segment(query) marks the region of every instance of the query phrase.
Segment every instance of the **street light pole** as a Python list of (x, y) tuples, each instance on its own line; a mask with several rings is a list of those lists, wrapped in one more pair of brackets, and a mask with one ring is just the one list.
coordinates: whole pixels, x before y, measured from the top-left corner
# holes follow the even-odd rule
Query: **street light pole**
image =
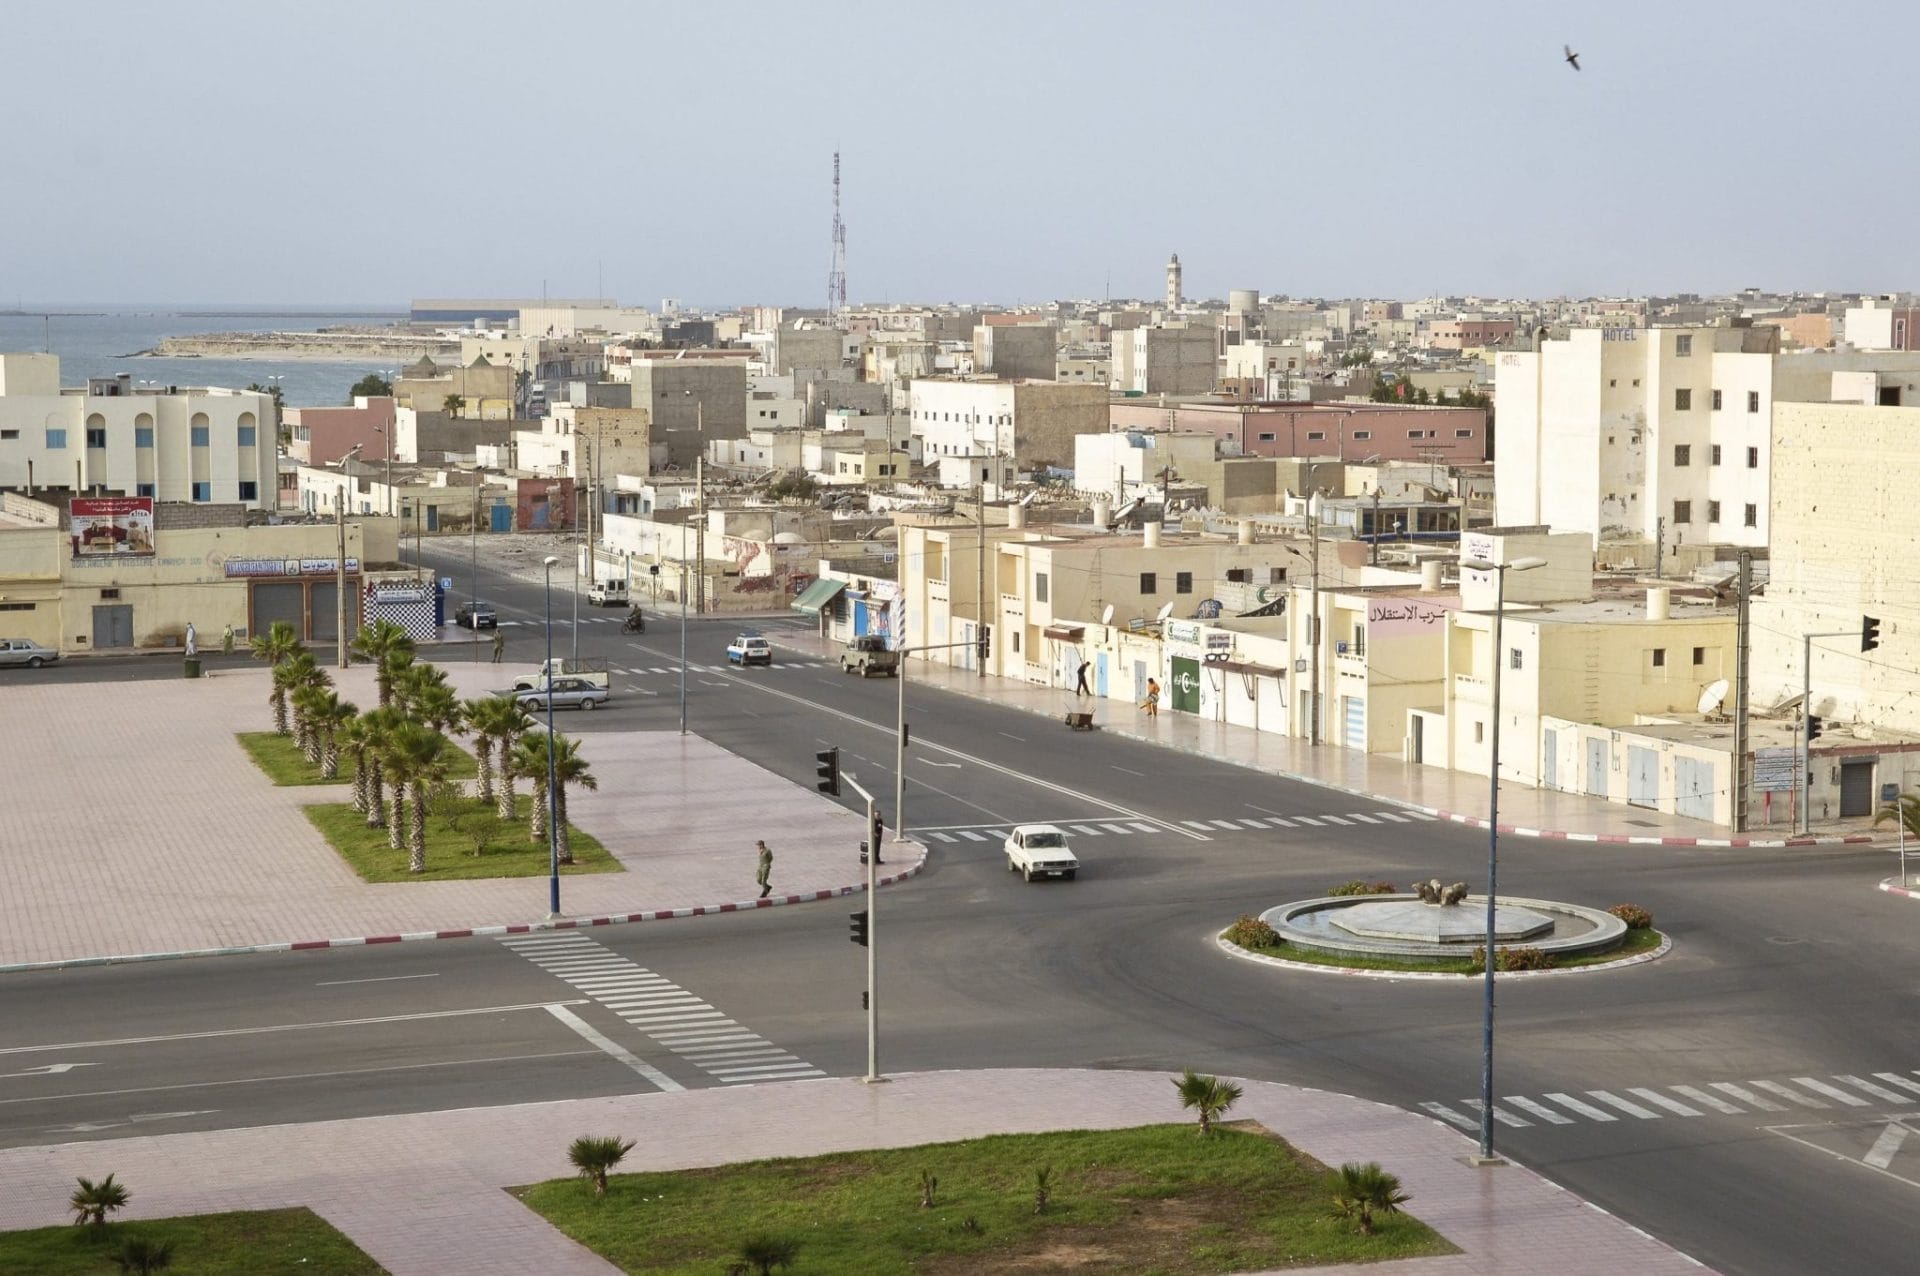
[(679, 733), (683, 736), (687, 734), (688, 703), (687, 698), (687, 548), (684, 525), (679, 538), (681, 542), (680, 564), (681, 568), (677, 591), (680, 596), (680, 702)]
[(1545, 565), (1544, 558), (1526, 557), (1500, 564), (1483, 559), (1461, 559), (1462, 568), (1496, 573), (1496, 601), (1492, 630), (1492, 656), (1490, 797), (1487, 824), (1489, 838), (1484, 943), (1483, 1046), (1478, 1160), (1485, 1165), (1497, 1162), (1493, 1149), (1493, 1078), (1496, 951), (1496, 907), (1498, 859), (1498, 820), (1500, 717), (1503, 653), (1504, 578), (1508, 570), (1530, 570)]
[(336, 627), (338, 667), (344, 670), (350, 666), (346, 620), (346, 543), (344, 519), (346, 462), (355, 459), (362, 448), (362, 444), (356, 444), (342, 456), (342, 483), (336, 490), (336, 519), (338, 538), (338, 555), (336, 563)]
[(545, 560), (546, 664), (544, 678), (547, 718), (547, 768), (548, 834), (550, 857), (550, 920), (560, 917), (560, 894), (558, 848), (556, 774), (554, 722), (554, 686), (552, 658), (551, 569), (559, 560), (550, 554)]
[(1317, 463), (1309, 462), (1306, 501), (1306, 512), (1309, 525), (1312, 613), (1308, 621), (1311, 664), (1310, 675), (1310, 709), (1309, 738), (1311, 746), (1319, 746), (1322, 714), (1321, 698), (1321, 610), (1319, 536), (1319, 519), (1313, 503), (1314, 489), (1313, 484)]

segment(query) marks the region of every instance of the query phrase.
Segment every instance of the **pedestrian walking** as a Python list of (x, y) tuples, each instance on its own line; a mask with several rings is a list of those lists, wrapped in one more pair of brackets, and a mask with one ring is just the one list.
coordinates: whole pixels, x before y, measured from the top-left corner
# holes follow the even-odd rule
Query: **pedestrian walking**
[(1146, 709), (1148, 717), (1157, 717), (1160, 694), (1160, 687), (1156, 679), (1149, 677), (1147, 684), (1147, 695), (1142, 707)]
[(198, 656), (197, 637), (197, 632), (194, 625), (190, 621), (185, 627), (185, 656), (190, 659)]
[(492, 663), (498, 663), (502, 661), (505, 645), (505, 639), (503, 633), (496, 628), (492, 638)]
[(223, 655), (231, 655), (234, 649), (235, 637), (235, 630), (230, 622), (225, 627), (222, 640), (222, 649)]
[(1081, 696), (1091, 694), (1088, 683), (1088, 672), (1090, 668), (1090, 661), (1082, 660), (1077, 669), (1075, 694), (1077, 698)]
[(773, 854), (763, 839), (756, 843), (758, 851), (758, 861), (757, 882), (761, 889), (760, 899), (767, 898), (770, 893), (770, 877), (773, 861)]

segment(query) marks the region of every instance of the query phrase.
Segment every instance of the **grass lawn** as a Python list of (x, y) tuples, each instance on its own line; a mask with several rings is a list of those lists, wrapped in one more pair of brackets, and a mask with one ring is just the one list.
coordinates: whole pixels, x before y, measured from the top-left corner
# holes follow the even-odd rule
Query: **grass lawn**
[[(745, 1237), (764, 1234), (798, 1241), (795, 1273), (958, 1275), (1022, 1270), (1124, 1273), (1208, 1274), (1458, 1252), (1410, 1215), (1376, 1215), (1378, 1234), (1366, 1238), (1331, 1213), (1324, 1168), (1249, 1122), (1202, 1140), (1193, 1124), (996, 1137), (910, 1148), (744, 1163), (702, 1170), (613, 1176), (604, 1200), (582, 1179), (553, 1180), (512, 1191), (560, 1229), (629, 1273), (706, 1275), (726, 1271)], [(1053, 1167), (1048, 1213), (1035, 1215), (1034, 1171)], [(934, 1209), (920, 1209), (922, 1170), (939, 1178)]]
[[(1472, 960), (1418, 961), (1369, 956), (1326, 953), (1293, 946), (1283, 942), (1266, 948), (1241, 945), (1248, 952), (1284, 961), (1356, 969), (1477, 975), (1483, 972)], [(1608, 952), (1562, 957), (1556, 960), (1552, 968), (1557, 970), (1607, 964), (1653, 951), (1662, 941), (1661, 933), (1651, 927), (1628, 930), (1620, 946)]]
[(93, 1276), (115, 1270), (111, 1257), (126, 1239), (136, 1236), (172, 1245), (173, 1263), (167, 1270), (204, 1276), (292, 1276), (297, 1273), (333, 1276), (384, 1276), (385, 1271), (350, 1240), (309, 1209), (237, 1212), (111, 1223), (99, 1234), (96, 1229), (67, 1225), (0, 1233), (0, 1273), (34, 1273), (38, 1276)]
[[(352, 760), (343, 757), (339, 775), (333, 780), (322, 780), (319, 767), (311, 764), (296, 746), (292, 736), (269, 731), (239, 733), (237, 739), (259, 768), (278, 786), (302, 786), (351, 783), (353, 772)], [(477, 764), (471, 754), (450, 739), (448, 755), (449, 779), (465, 780), (477, 777)]]
[[(507, 825), (493, 817), (493, 805), (462, 795), (428, 807), (427, 871), (416, 875), (407, 871), (409, 851), (390, 849), (388, 829), (366, 827), (365, 816), (348, 803), (306, 806), (307, 816), (353, 869), (367, 882), (407, 882), (540, 876), (549, 874), (549, 849), (546, 841), (528, 841), (528, 825), (531, 797), (523, 792), (516, 797), (517, 820)], [(624, 871), (621, 865), (596, 839), (572, 826), (571, 843), (575, 864), (561, 866), (562, 875)], [(476, 857), (472, 837), (448, 822), (453, 818), (487, 836), (482, 852)]]

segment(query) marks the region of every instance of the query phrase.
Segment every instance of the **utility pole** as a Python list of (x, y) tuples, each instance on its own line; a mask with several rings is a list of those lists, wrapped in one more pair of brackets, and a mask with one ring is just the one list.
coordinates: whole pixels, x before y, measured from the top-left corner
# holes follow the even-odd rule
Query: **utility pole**
[(698, 516), (696, 527), (696, 553), (698, 570), (696, 611), (701, 614), (705, 613), (705, 563), (704, 543), (707, 519), (704, 498), (704, 401), (696, 398), (696, 434), (699, 450), (696, 460), (696, 501)]
[(1739, 555), (1739, 564), (1736, 629), (1735, 725), (1733, 751), (1733, 830), (1737, 834), (1747, 831), (1749, 818), (1749, 792), (1751, 784), (1751, 764), (1749, 733), (1750, 626), (1751, 551), (1743, 549)]
[(984, 513), (984, 478), (977, 488), (977, 582), (976, 609), (978, 618), (976, 627), (974, 660), (978, 677), (985, 678), (985, 659), (982, 653), (982, 644), (986, 634), (986, 543)]
[(1654, 575), (1656, 582), (1664, 577), (1664, 517), (1656, 518), (1656, 558)]
[(1372, 522), (1370, 540), (1370, 566), (1378, 566), (1378, 553), (1381, 530), (1380, 523), (1380, 507), (1381, 495), (1377, 480), (1372, 495)]
[(867, 1021), (867, 1072), (864, 1080), (869, 1084), (883, 1081), (878, 1069), (878, 998), (877, 975), (877, 866), (881, 857), (878, 839), (870, 836), (876, 824), (877, 810), (875, 797), (849, 775), (842, 778), (865, 800), (869, 844), (866, 859), (867, 879), (866, 883), (867, 941), (866, 945), (867, 975), (866, 1017)]
[(1311, 566), (1312, 612), (1308, 622), (1311, 666), (1310, 677), (1310, 713), (1309, 736), (1311, 745), (1318, 746), (1320, 742), (1321, 718), (1321, 654), (1320, 647), (1321, 613), (1319, 535), (1319, 518), (1313, 502), (1315, 463), (1309, 463), (1306, 508), (1309, 527)]
[(1800, 768), (1795, 782), (1800, 791), (1799, 813), (1800, 835), (1810, 835), (1812, 773), (1811, 768), (1811, 746), (1816, 734), (1816, 717), (1812, 712), (1810, 663), (1812, 641), (1817, 638), (1848, 637), (1856, 631), (1821, 631), (1803, 635), (1803, 661), (1802, 726), (1800, 733)]
[(336, 489), (336, 519), (338, 538), (338, 557), (336, 563), (336, 619), (338, 658), (338, 667), (343, 670), (349, 668), (348, 639), (346, 623), (346, 543), (344, 517), (344, 487)]

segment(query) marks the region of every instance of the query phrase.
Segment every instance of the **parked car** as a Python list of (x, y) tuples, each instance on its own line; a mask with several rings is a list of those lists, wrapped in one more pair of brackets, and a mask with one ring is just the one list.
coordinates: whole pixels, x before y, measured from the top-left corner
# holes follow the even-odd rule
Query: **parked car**
[(554, 680), (550, 691), (545, 689), (519, 690), (511, 693), (521, 707), (529, 712), (544, 711), (547, 707), (547, 698), (551, 695), (554, 709), (574, 707), (590, 711), (607, 702), (610, 696), (609, 688), (578, 677), (561, 677)]
[(727, 658), (730, 664), (745, 666), (758, 664), (770, 667), (773, 661), (773, 652), (770, 642), (764, 637), (744, 634), (735, 638), (726, 649)]
[(875, 633), (855, 637), (847, 643), (839, 659), (839, 663), (843, 673), (859, 673), (863, 678), (877, 674), (883, 676), (899, 676), (900, 653), (889, 648), (884, 637)]
[(1024, 879), (1030, 882), (1037, 877), (1055, 876), (1073, 881), (1079, 867), (1077, 859), (1069, 846), (1065, 831), (1052, 824), (1030, 824), (1013, 827), (1005, 842), (1009, 870), (1022, 872)]
[(471, 629), (497, 628), (497, 617), (493, 604), (483, 601), (475, 601), (464, 604), (456, 611), (455, 620), (457, 625)]
[(0, 639), (0, 666), (23, 666), (31, 668), (38, 668), (58, 660), (60, 652), (45, 647), (32, 640), (22, 639)]

